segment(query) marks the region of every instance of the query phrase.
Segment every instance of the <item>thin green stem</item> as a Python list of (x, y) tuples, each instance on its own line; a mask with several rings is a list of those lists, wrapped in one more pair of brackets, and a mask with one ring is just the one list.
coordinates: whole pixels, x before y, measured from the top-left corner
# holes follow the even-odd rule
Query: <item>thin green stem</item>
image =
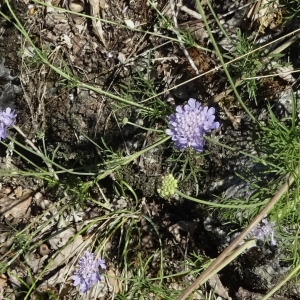
[(279, 170), (280, 172), (285, 171), (282, 167), (278, 167), (280, 166), (273, 163), (265, 160), (263, 158), (259, 158), (258, 155), (253, 155), (239, 149), (222, 143), (218, 141), (207, 136), (204, 137), (204, 139), (209, 141), (224, 148), (236, 152), (234, 153), (239, 153), (254, 160), (255, 162), (259, 162), (263, 164), (264, 165), (268, 165), (273, 168)]
[(212, 43), (222, 66), (230, 84), (240, 104), (254, 122), (258, 123), (258, 122), (254, 116), (248, 108), (244, 103), (239, 94), (236, 88), (236, 86), (233, 80), (232, 79), (230, 74), (227, 68), (227, 64), (224, 61), (223, 56), (220, 50), (212, 33), (205, 14), (201, 3), (199, 0), (197, 0), (197, 4), (199, 12), (201, 15), (203, 19), (204, 23), (206, 27)]
[(128, 164), (136, 159), (145, 153), (149, 151), (154, 148), (155, 148), (164, 143), (171, 138), (169, 137), (171, 136), (167, 136), (155, 143), (150, 146), (129, 156), (120, 158), (117, 165), (116, 166), (104, 171), (104, 172), (97, 176), (97, 181), (102, 179), (108, 176), (114, 172), (119, 169), (123, 166)]
[(123, 125), (131, 125), (138, 128), (148, 131), (153, 132), (163, 133), (165, 131), (161, 130), (158, 130), (150, 128), (147, 128), (142, 126), (135, 123), (133, 123), (127, 120), (123, 120)]
[(228, 204), (221, 204), (203, 200), (198, 199), (187, 195), (183, 193), (178, 190), (175, 190), (176, 194), (177, 194), (183, 198), (202, 204), (213, 207), (226, 208), (235, 208), (239, 209), (250, 208), (261, 206), (267, 203), (267, 200), (264, 201), (259, 203), (247, 204), (238, 204), (234, 205)]

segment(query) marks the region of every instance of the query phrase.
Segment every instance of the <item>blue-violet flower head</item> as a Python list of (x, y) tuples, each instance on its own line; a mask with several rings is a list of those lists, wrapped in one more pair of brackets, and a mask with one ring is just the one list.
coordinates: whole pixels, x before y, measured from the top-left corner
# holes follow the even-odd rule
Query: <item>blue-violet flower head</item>
[(251, 231), (251, 235), (255, 237), (259, 240), (260, 240), (264, 241), (269, 240), (273, 246), (277, 245), (277, 242), (275, 238), (274, 237), (274, 229), (276, 225), (275, 222), (270, 222), (265, 218)]
[(78, 260), (78, 267), (74, 275), (71, 277), (74, 281), (74, 286), (80, 285), (80, 291), (84, 293), (91, 289), (97, 282), (101, 281), (101, 277), (99, 267), (104, 270), (106, 269), (105, 261), (101, 259), (96, 259), (94, 254), (89, 252), (90, 251), (85, 251), (84, 256)]
[(190, 98), (185, 106), (176, 106), (176, 114), (171, 115), (169, 118), (169, 129), (166, 130), (166, 133), (171, 136), (173, 141), (175, 142), (175, 146), (181, 150), (183, 150), (188, 147), (192, 147), (198, 151), (202, 153), (205, 143), (204, 136), (210, 131), (219, 128), (220, 124), (219, 122), (215, 122), (215, 110), (212, 106), (211, 108), (203, 106), (198, 102), (194, 99)]
[(12, 111), (12, 109), (8, 107), (4, 111), (0, 111), (0, 122), (3, 122), (6, 126), (10, 126), (14, 125), (15, 121), (16, 115), (14, 111)]
[(14, 111), (12, 111), (12, 109), (8, 107), (4, 111), (0, 110), (0, 140), (3, 139), (5, 139), (7, 136), (7, 127), (12, 126), (16, 123), (15, 122), (16, 115)]
[(7, 136), (7, 130), (5, 125), (3, 125), (5, 124), (0, 122), (0, 140), (3, 139), (5, 139)]

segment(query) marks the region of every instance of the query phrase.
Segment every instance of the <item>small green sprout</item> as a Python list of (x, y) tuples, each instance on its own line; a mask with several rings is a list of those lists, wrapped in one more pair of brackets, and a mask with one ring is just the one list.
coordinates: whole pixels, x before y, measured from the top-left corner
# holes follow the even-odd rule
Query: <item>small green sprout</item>
[(175, 177), (171, 174), (163, 176), (162, 177), (162, 182), (161, 187), (157, 189), (157, 190), (161, 197), (165, 198), (169, 198), (175, 194), (176, 193), (176, 189), (178, 186), (178, 180), (174, 178)]

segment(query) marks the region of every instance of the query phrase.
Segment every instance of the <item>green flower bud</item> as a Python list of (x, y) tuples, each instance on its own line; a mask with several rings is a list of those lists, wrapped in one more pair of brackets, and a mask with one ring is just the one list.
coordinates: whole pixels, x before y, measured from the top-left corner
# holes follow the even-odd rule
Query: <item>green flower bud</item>
[(167, 198), (167, 199), (174, 195), (178, 186), (178, 180), (174, 178), (172, 174), (167, 175), (163, 176), (162, 177), (162, 182), (161, 187), (157, 190), (161, 197), (163, 198)]
[(129, 120), (127, 120), (129, 119), (125, 117), (122, 121), (122, 124), (125, 125), (127, 124)]

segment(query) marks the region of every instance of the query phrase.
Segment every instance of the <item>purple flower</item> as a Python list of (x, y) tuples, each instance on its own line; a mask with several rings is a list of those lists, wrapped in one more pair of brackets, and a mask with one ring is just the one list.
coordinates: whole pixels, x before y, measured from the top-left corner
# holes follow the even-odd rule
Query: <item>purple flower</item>
[(94, 286), (97, 282), (101, 281), (101, 277), (99, 269), (100, 266), (100, 268), (105, 270), (106, 268), (105, 261), (101, 259), (96, 259), (94, 254), (89, 252), (90, 251), (85, 251), (84, 256), (78, 260), (78, 267), (74, 275), (70, 277), (74, 280), (74, 286), (80, 285), (80, 291), (84, 293), (86, 292)]
[(7, 136), (7, 127), (12, 126), (14, 125), (16, 116), (15, 112), (10, 108), (9, 107), (4, 110), (0, 110), (0, 140), (3, 139), (5, 139)]
[(215, 109), (201, 106), (201, 104), (194, 99), (191, 98), (186, 105), (182, 107), (177, 105), (176, 110), (176, 114), (171, 115), (169, 118), (169, 129), (166, 130), (166, 133), (171, 136), (173, 141), (175, 142), (175, 146), (181, 150), (183, 150), (188, 147), (194, 147), (197, 151), (202, 152), (205, 144), (204, 137), (206, 133), (212, 130), (216, 129), (220, 126), (219, 122), (214, 122), (215, 118)]
[(0, 122), (0, 140), (3, 139), (5, 139), (7, 137), (7, 133), (6, 126), (5, 127), (4, 123)]
[(255, 237), (259, 240), (265, 241), (266, 240), (270, 240), (272, 246), (277, 245), (277, 242), (274, 237), (274, 232), (275, 222), (270, 222), (265, 218), (251, 231), (251, 235)]
[(9, 107), (4, 111), (0, 111), (0, 122), (3, 122), (6, 126), (10, 126), (14, 125), (15, 120), (16, 116), (16, 114)]

